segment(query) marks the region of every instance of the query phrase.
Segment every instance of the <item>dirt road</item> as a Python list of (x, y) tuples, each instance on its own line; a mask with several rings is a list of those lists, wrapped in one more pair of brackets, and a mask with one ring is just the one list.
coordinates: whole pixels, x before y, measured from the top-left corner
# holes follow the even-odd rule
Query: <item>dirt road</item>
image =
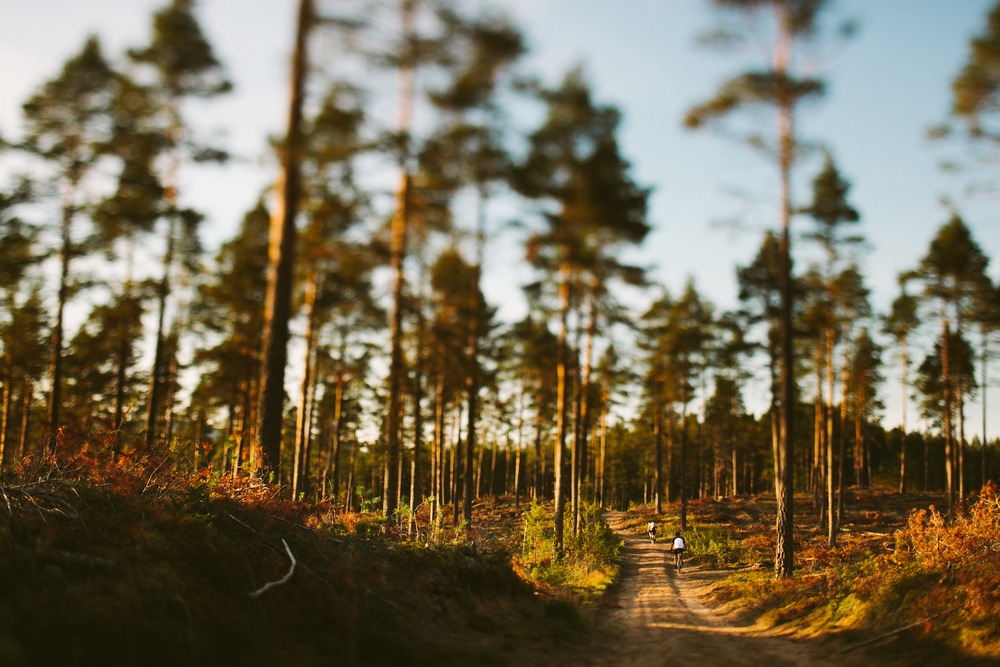
[(584, 665), (627, 665), (631, 666), (694, 665), (705, 667), (720, 665), (737, 665), (778, 667), (799, 665), (813, 667), (827, 665), (865, 667), (874, 664), (859, 651), (844, 652), (842, 646), (829, 641), (797, 640), (739, 625), (711, 610), (705, 604), (711, 584), (723, 574), (690, 566), (675, 574), (666, 543), (650, 544), (646, 536), (622, 531), (622, 514), (610, 513), (606, 516), (610, 525), (625, 540), (622, 580), (613, 597), (611, 605), (598, 613), (596, 622), (600, 645), (583, 650), (572, 661)]

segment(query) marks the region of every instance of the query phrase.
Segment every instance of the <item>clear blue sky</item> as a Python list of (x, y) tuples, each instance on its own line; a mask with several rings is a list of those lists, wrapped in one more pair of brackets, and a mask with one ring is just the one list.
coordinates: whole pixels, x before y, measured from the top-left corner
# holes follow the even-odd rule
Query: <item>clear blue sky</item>
[[(775, 226), (777, 182), (774, 166), (742, 146), (709, 131), (688, 132), (680, 124), (686, 108), (709, 97), (723, 79), (761, 61), (735, 54), (723, 55), (697, 46), (696, 37), (714, 24), (707, 0), (497, 0), (527, 32), (533, 50), (525, 66), (553, 82), (575, 63), (583, 63), (599, 100), (617, 105), (624, 112), (623, 145), (639, 182), (654, 188), (650, 214), (655, 228), (636, 260), (656, 266), (654, 277), (676, 293), (691, 276), (700, 290), (723, 310), (736, 304), (735, 266), (751, 260), (765, 228)], [(947, 152), (926, 142), (925, 129), (946, 119), (950, 82), (967, 54), (968, 39), (980, 28), (992, 0), (837, 0), (835, 16), (857, 19), (861, 28), (855, 39), (816, 61), (816, 71), (829, 82), (828, 98), (798, 116), (803, 136), (830, 146), (844, 176), (854, 184), (850, 197), (863, 216), (860, 229), (871, 245), (862, 262), (876, 309), (884, 311), (895, 294), (895, 274), (914, 266), (948, 213), (939, 201), (943, 195), (956, 202), (986, 253), (1000, 263), (1000, 218), (995, 201), (965, 195), (965, 181), (938, 168)], [(286, 80), (295, 4), (292, 0), (201, 0), (198, 5), (203, 24), (237, 86), (233, 95), (205, 106), (197, 115), (202, 129), (248, 159), (221, 169), (190, 170), (183, 175), (181, 197), (209, 215), (204, 239), (211, 249), (232, 234), (240, 218), (274, 176), (273, 167), (260, 161), (267, 135), (280, 132), (287, 100)], [(56, 74), (65, 59), (78, 51), (87, 33), (99, 33), (109, 55), (146, 41), (152, 12), (166, 0), (5, 0), (0, 33), (0, 136), (18, 136), (20, 105), (38, 84)], [(502, 304), (502, 314), (517, 318), (523, 308), (510, 274), (520, 250), (501, 242), (486, 266), (488, 298)], [(899, 423), (896, 355), (887, 353), (886, 424)], [(795, 194), (802, 199), (819, 164), (817, 159), (802, 164)], [(968, 435), (981, 432), (978, 406), (968, 407)], [(990, 435), (1000, 434), (1000, 409), (991, 418)], [(808, 262), (806, 244), (801, 243), (800, 268)], [(1000, 266), (993, 264), (991, 277), (1000, 278)], [(738, 228), (724, 221), (740, 219)]]

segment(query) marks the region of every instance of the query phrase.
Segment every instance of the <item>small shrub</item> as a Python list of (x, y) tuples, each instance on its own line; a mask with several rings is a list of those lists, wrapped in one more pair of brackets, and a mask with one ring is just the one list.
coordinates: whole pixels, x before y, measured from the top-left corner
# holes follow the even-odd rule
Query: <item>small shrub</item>
[(617, 575), (621, 543), (602, 519), (600, 510), (595, 506), (585, 506), (581, 508), (581, 527), (579, 533), (574, 535), (568, 521), (564, 541), (564, 550), (562, 555), (556, 555), (553, 517), (541, 504), (533, 503), (523, 516), (523, 535), (521, 555), (513, 560), (515, 567), (525, 579), (537, 583), (575, 591), (585, 595), (603, 590), (612, 582)]

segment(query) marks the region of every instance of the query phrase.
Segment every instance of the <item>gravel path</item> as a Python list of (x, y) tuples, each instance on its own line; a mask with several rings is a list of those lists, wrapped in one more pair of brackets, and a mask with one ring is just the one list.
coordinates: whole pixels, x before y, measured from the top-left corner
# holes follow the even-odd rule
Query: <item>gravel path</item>
[(665, 543), (651, 544), (645, 535), (623, 531), (624, 513), (607, 513), (608, 524), (624, 539), (622, 579), (610, 601), (596, 616), (594, 642), (569, 651), (572, 664), (637, 666), (694, 665), (705, 667), (720, 665), (738, 665), (770, 667), (835, 665), (839, 667), (868, 667), (874, 664), (859, 651), (845, 653), (841, 645), (832, 640), (809, 640), (795, 639), (741, 625), (715, 612), (706, 604), (712, 584), (726, 573), (687, 566), (679, 573), (674, 572), (672, 558)]

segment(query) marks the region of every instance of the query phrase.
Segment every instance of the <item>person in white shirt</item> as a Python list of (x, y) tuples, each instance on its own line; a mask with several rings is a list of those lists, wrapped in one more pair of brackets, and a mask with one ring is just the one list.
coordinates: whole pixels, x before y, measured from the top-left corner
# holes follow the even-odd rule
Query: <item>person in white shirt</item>
[(674, 553), (678, 552), (682, 552), (686, 549), (686, 544), (684, 539), (681, 535), (681, 531), (677, 531), (674, 539), (672, 545), (672, 550)]
[(677, 531), (672, 543), (672, 551), (675, 557), (675, 570), (679, 571), (681, 569), (683, 562), (683, 552), (685, 551), (686, 545), (684, 538), (681, 536), (681, 532)]

